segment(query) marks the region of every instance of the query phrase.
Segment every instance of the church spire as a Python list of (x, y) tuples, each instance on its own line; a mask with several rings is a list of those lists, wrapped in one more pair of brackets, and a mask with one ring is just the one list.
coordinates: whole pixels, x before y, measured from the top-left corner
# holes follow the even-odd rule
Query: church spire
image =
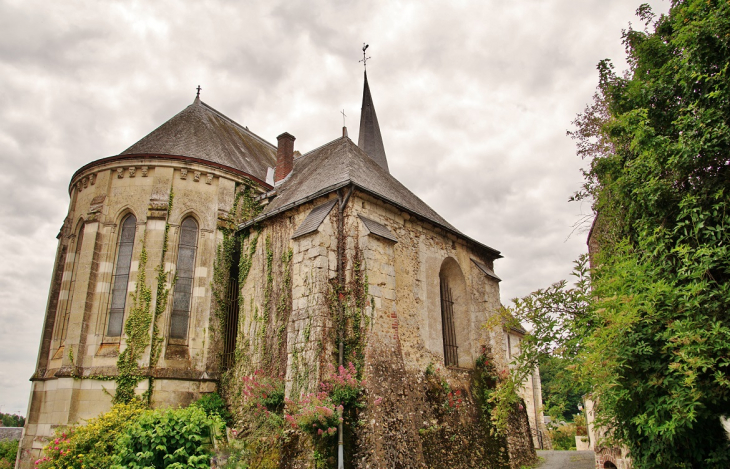
[(367, 73), (365, 70), (363, 98), (361, 110), (360, 126), (358, 142), (358, 147), (364, 151), (377, 163), (385, 170), (389, 172), (387, 160), (380, 130), (367, 79)]

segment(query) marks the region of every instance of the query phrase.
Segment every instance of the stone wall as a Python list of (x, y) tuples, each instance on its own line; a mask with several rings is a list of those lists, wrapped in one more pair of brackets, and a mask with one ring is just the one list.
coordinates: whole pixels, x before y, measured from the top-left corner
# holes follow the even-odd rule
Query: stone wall
[[(160, 360), (148, 373), (155, 377), (152, 401), (153, 406), (186, 405), (203, 393), (215, 390), (216, 373), (208, 369), (208, 334), (211, 305), (210, 286), (216, 249), (219, 217), (226, 218), (233, 203), (236, 183), (243, 181), (242, 177), (222, 170), (181, 161), (149, 160), (140, 159), (101, 163), (77, 174), (71, 183), (69, 212), (59, 235), (59, 246), (49, 298), (37, 369), (34, 374), (25, 433), (21, 446), (20, 468), (31, 467), (55, 426), (72, 424), (96, 416), (110, 408), (115, 382), (117, 356), (126, 346), (125, 336), (111, 337), (106, 336), (112, 279), (116, 261), (120, 222), (129, 214), (136, 216), (136, 232), (129, 279), (128, 292), (134, 291), (139, 270), (143, 239), (148, 257), (146, 269), (147, 284), (151, 286), (154, 306), (156, 287), (156, 267), (162, 265), (167, 272), (174, 272), (177, 259), (180, 222), (190, 215), (199, 225), (187, 339), (167, 339), (170, 323), (170, 304), (157, 322), (163, 339)], [(167, 256), (161, 259), (166, 221), (170, 225)], [(149, 385), (147, 379), (138, 385), (136, 392), (142, 395)], [(144, 366), (150, 360), (148, 347), (139, 361)], [(83, 225), (83, 240), (78, 251), (76, 244)], [(127, 296), (125, 318), (133, 301)], [(171, 190), (174, 194), (172, 211), (168, 206)], [(172, 274), (168, 278), (166, 287), (171, 288)]]
[[(507, 439), (493, 436), (488, 413), (484, 412), (484, 389), (495, 385), (496, 369), (506, 367), (503, 330), (486, 331), (482, 326), (500, 306), (497, 280), (478, 270), (472, 258), (492, 267), (492, 259), (487, 251), (357, 190), (350, 196), (341, 218), (336, 204), (315, 232), (290, 239), (312, 209), (335, 197), (335, 193), (321, 197), (248, 229), (242, 252), (251, 252), (250, 269), (241, 287), (241, 306), (237, 364), (224, 389), (230, 401), (240, 395), (241, 377), (258, 369), (286, 377), (286, 395), (291, 398), (317, 390), (325, 365), (337, 363), (337, 327), (341, 308), (347, 309), (359, 268), (363, 270), (367, 290), (355, 340), (351, 312), (345, 312), (345, 361), (355, 361), (365, 381), (364, 409), (349, 409), (346, 432), (346, 467), (455, 467), (517, 468), (535, 459), (526, 411), (517, 409)], [(454, 291), (459, 367), (444, 367), (439, 276), (447, 275)], [(311, 441), (306, 438), (295, 445), (282, 448), (281, 453), (290, 455), (290, 460), (281, 462), (282, 467), (310, 467)], [(393, 234), (398, 242), (368, 231), (361, 216), (381, 224)], [(271, 299), (290, 297), (291, 309), (282, 316)], [(287, 289), (284, 255), (291, 249), (291, 282)], [(477, 360), (492, 370), (477, 369)], [(279, 334), (283, 327), (287, 331), (284, 339)], [(343, 256), (338, 268), (338, 252)]]

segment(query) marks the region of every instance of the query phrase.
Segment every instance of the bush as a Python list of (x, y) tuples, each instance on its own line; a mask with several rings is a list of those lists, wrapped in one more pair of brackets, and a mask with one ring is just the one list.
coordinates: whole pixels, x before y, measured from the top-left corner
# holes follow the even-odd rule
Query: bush
[(205, 394), (193, 404), (201, 408), (210, 417), (216, 415), (222, 419), (229, 427), (232, 423), (232, 416), (227, 407), (226, 403), (218, 393), (214, 392), (213, 393)]
[(298, 428), (305, 432), (315, 435), (322, 436), (326, 436), (335, 434), (338, 426), (342, 419), (343, 406), (335, 404), (326, 392), (322, 392), (303, 396), (298, 402), (287, 401), (287, 407), (293, 413), (285, 415), (285, 419), (294, 428)]
[(176, 469), (191, 468), (210, 469), (212, 432), (223, 425), (218, 416), (208, 417), (203, 409), (194, 405), (187, 408), (148, 411), (140, 415), (117, 440), (112, 468), (117, 469), (129, 468), (138, 469), (154, 467)]
[(265, 376), (263, 370), (257, 370), (253, 375), (243, 377), (244, 387), (243, 391), (244, 401), (246, 405), (264, 408), (270, 412), (282, 412), (284, 405), (285, 384), (283, 379), (276, 377), (271, 377)]
[(560, 426), (548, 432), (553, 445), (553, 449), (558, 450), (575, 450), (576, 425), (568, 423)]
[(77, 469), (88, 468), (105, 468), (111, 465), (111, 457), (114, 451), (116, 440), (145, 408), (139, 401), (134, 400), (127, 404), (117, 404), (108, 412), (96, 418), (88, 420), (86, 424), (56, 429), (54, 438), (43, 449), (44, 457), (36, 461), (36, 468), (41, 469), (47, 469), (60, 467)]
[(0, 469), (9, 469), (14, 467), (19, 444), (18, 440), (7, 440), (5, 441), (0, 441)]
[(347, 368), (341, 365), (336, 369), (330, 363), (327, 377), (320, 385), (321, 391), (327, 393), (333, 403), (348, 407), (353, 405), (359, 406), (357, 402), (362, 391), (362, 382), (357, 379), (357, 372), (352, 362), (350, 362)]

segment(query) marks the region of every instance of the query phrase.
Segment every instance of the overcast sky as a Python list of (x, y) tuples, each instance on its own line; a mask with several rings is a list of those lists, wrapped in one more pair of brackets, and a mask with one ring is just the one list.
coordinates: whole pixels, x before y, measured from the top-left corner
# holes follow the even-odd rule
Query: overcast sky
[[(597, 84), (596, 63), (611, 57), (619, 70), (625, 67), (621, 31), (631, 23), (641, 26), (634, 13), (641, 0), (391, 1), (312, 1), (274, 0), (243, 2), (221, 0), (171, 1), (74, 1), (0, 0), (0, 313), (0, 411), (25, 414), (35, 365), (59, 231), (68, 208), (68, 183), (75, 170), (92, 160), (118, 154), (192, 102), (199, 84), (203, 101), (273, 143), (284, 130), (297, 137), (295, 149), (305, 152), (340, 136), (344, 108), (351, 138), (357, 142), (362, 84), (361, 46), (369, 43), (368, 76), (392, 174), (465, 234), (501, 251), (504, 257), (495, 263), (504, 302), (568, 276), (574, 259), (585, 251), (585, 230), (571, 235), (573, 225), (590, 212), (590, 204), (567, 203), (581, 182), (581, 161), (565, 131), (590, 100)], [(667, 12), (668, 1), (651, 1), (656, 12)]]

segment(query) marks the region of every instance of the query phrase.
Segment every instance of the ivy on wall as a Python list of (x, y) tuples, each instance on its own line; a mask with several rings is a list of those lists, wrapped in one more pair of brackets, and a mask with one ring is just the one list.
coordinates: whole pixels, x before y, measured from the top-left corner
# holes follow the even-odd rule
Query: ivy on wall
[[(131, 294), (132, 304), (129, 315), (124, 325), (124, 330), (126, 337), (126, 349), (120, 353), (117, 362), (116, 392), (113, 399), (114, 403), (129, 403), (135, 396), (135, 389), (138, 383), (147, 377), (148, 381), (148, 388), (144, 395), (144, 399), (149, 403), (152, 397), (153, 381), (151, 370), (158, 363), (163, 339), (159, 330), (158, 321), (166, 309), (171, 288), (166, 287), (169, 272), (164, 271), (165, 259), (168, 249), (169, 230), (170, 226), (168, 220), (173, 207), (174, 193), (171, 187), (168, 203), (168, 216), (165, 224), (163, 242), (159, 265), (155, 268), (157, 284), (154, 308), (152, 308), (152, 287), (147, 284), (147, 269), (148, 255), (146, 245), (146, 229), (143, 236), (135, 292)], [(148, 365), (149, 373), (144, 373), (140, 367), (139, 362), (148, 346), (150, 346), (150, 357)]]

